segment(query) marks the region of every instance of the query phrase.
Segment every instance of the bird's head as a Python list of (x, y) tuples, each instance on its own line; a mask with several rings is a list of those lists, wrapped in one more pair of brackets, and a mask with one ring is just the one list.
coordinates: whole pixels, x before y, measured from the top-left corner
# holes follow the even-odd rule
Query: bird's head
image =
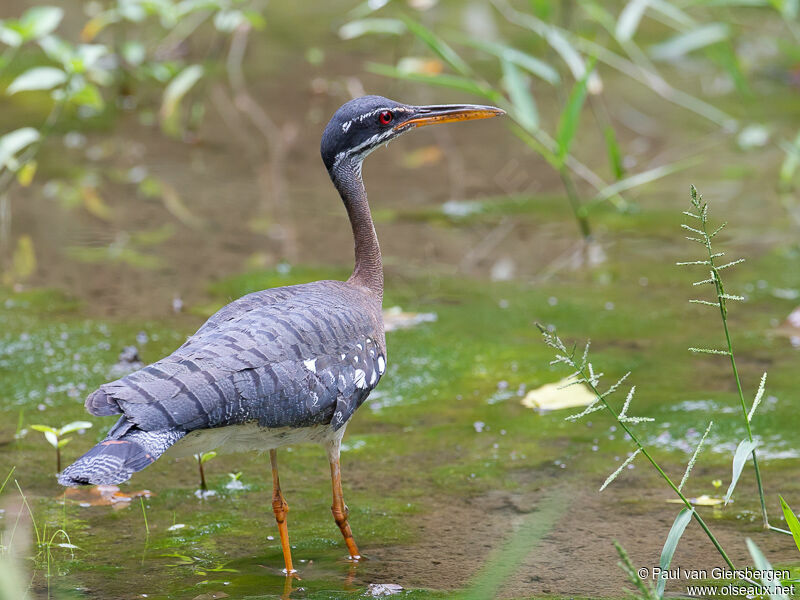
[(370, 95), (357, 98), (346, 103), (338, 109), (329, 122), (322, 136), (321, 147), (322, 158), (329, 172), (333, 174), (334, 168), (345, 159), (358, 164), (373, 150), (413, 128), (433, 124), (487, 118), (505, 114), (503, 110), (491, 106), (469, 105), (442, 105), (420, 106), (407, 105), (379, 96)]

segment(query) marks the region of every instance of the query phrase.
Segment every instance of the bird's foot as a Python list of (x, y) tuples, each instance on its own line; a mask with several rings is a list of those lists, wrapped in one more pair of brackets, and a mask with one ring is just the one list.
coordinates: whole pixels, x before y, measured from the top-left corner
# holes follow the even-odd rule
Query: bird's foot
[(360, 554), (357, 554), (353, 555), (348, 555), (346, 560), (349, 562), (356, 563), (363, 562), (369, 559), (366, 558), (366, 557)]
[(284, 575), (288, 578), (299, 580), (301, 579), (296, 569), (287, 570), (286, 568), (285, 568), (281, 570)]

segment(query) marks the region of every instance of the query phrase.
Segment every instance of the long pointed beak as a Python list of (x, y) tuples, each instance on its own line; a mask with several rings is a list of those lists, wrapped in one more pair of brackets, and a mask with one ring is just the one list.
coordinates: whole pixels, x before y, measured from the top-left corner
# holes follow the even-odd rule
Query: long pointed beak
[(416, 107), (412, 116), (394, 127), (395, 130), (411, 125), (415, 127), (419, 127), (434, 124), (489, 118), (507, 114), (502, 110), (493, 106), (473, 105), (433, 105)]

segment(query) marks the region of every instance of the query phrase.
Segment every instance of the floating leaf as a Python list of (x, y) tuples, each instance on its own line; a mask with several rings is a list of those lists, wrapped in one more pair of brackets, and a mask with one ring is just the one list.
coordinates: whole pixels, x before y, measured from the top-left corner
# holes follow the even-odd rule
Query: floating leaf
[(569, 385), (574, 381), (567, 378), (555, 383), (546, 384), (534, 390), (529, 391), (521, 401), (523, 405), (534, 410), (545, 411), (559, 410), (569, 408), (582, 407), (591, 405), (596, 398), (586, 385), (582, 384)]
[(732, 481), (724, 497), (725, 504), (727, 505), (730, 499), (736, 485), (741, 475), (744, 466), (749, 456), (757, 446), (756, 441), (742, 440), (739, 444), (734, 454), (732, 470)]
[(11, 132), (0, 137), (0, 167), (17, 168), (13, 157), (19, 152), (40, 139), (40, 135), (39, 131), (31, 127), (24, 127)]
[(400, 329), (406, 329), (422, 323), (434, 322), (438, 319), (436, 313), (416, 313), (404, 312), (398, 305), (383, 311), (383, 318), (385, 331), (388, 332)]
[(12, 81), (6, 91), (9, 96), (19, 92), (41, 90), (50, 90), (66, 82), (67, 76), (63, 70), (55, 67), (36, 67), (24, 72)]
[[(723, 503), (723, 499), (709, 496), (709, 495), (704, 494), (695, 498), (688, 498), (689, 502), (694, 506), (717, 506)], [(665, 502), (684, 505), (683, 499), (675, 498), (669, 498)]]
[(657, 596), (662, 598), (666, 582), (666, 574), (671, 562), (679, 541), (692, 517), (694, 513), (693, 509), (683, 508), (676, 517), (668, 535), (661, 553), (660, 560), (660, 565), (663, 576), (658, 579), (657, 586)]
[(725, 40), (729, 37), (729, 29), (727, 25), (720, 23), (711, 23), (699, 27), (691, 31), (679, 34), (661, 43), (654, 45), (650, 48), (650, 54), (653, 59), (664, 61), (676, 60), (691, 52)]
[(782, 497), (780, 495), (779, 497), (782, 509), (785, 519), (790, 530), (798, 550), (800, 550), (800, 522), (796, 515)]

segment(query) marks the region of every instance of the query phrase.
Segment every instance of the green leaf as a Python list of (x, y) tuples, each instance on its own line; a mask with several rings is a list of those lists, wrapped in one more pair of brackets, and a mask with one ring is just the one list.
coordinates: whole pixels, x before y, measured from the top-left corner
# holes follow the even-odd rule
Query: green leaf
[(787, 144), (781, 145), (787, 154), (781, 166), (780, 173), (780, 183), (785, 187), (789, 187), (791, 184), (800, 161), (800, 130), (791, 145)]
[(352, 21), (340, 27), (338, 33), (339, 37), (344, 40), (354, 39), (369, 34), (384, 34), (401, 35), (407, 30), (406, 25), (401, 21), (396, 19), (382, 18), (369, 18)]
[(58, 431), (59, 437), (82, 429), (89, 429), (94, 425), (90, 422), (86, 421), (76, 421), (68, 424), (59, 429)]
[(503, 44), (468, 38), (464, 38), (462, 41), (466, 44), (486, 52), (525, 70), (532, 74), (553, 85), (558, 85), (560, 82), (560, 77), (556, 69), (545, 62), (531, 55), (509, 46)]
[(751, 454), (757, 446), (756, 441), (742, 440), (739, 444), (734, 454), (732, 470), (732, 481), (724, 497), (725, 504), (727, 505), (730, 499), (736, 485), (741, 475), (743, 468)]
[[(692, 517), (693, 517), (694, 511), (688, 508), (684, 508), (677, 515), (668, 535), (661, 553), (660, 562), (660, 566), (663, 574), (666, 575), (666, 571), (668, 570), (679, 541)], [(666, 577), (660, 577), (657, 584), (657, 596), (662, 598), (666, 581)]]
[(54, 6), (35, 6), (25, 12), (20, 19), (20, 23), (25, 33), (25, 40), (39, 39), (52, 33), (59, 25), (63, 18), (64, 12), (62, 8)]
[(75, 48), (68, 42), (54, 35), (50, 35), (40, 40), (39, 45), (49, 58), (64, 65), (70, 65), (71, 61), (75, 58)]
[(41, 138), (39, 131), (31, 127), (24, 127), (11, 132), (0, 137), (0, 168), (8, 167), (11, 168), (16, 162), (14, 158), (16, 154), (37, 141)]
[(622, 161), (621, 153), (614, 129), (612, 125), (607, 125), (604, 130), (604, 134), (610, 166), (615, 179), (618, 181), (624, 177), (625, 171)]
[(784, 516), (788, 526), (791, 532), (798, 550), (800, 550), (800, 520), (781, 496), (779, 496), (780, 501)]
[(469, 77), (473, 74), (472, 70), (466, 62), (446, 43), (427, 28), (409, 18), (404, 18), (404, 22), (411, 33), (427, 45), (436, 54), (462, 76)]
[(678, 59), (691, 52), (728, 39), (730, 31), (728, 25), (721, 23), (711, 23), (706, 25), (702, 25), (691, 31), (678, 34), (661, 43), (651, 46), (649, 52), (654, 60), (668, 61)]
[(69, 97), (70, 102), (79, 106), (90, 108), (99, 112), (104, 108), (105, 103), (98, 87), (91, 83), (86, 82), (77, 90), (72, 92)]
[(404, 80), (420, 82), (465, 92), (488, 98), (495, 101), (499, 94), (481, 86), (472, 80), (467, 78), (454, 75), (442, 74), (431, 74), (402, 70), (389, 65), (374, 63), (368, 63), (365, 68), (371, 72), (377, 74)]
[(696, 159), (689, 159), (666, 165), (659, 166), (642, 172), (636, 173), (607, 186), (598, 192), (593, 199), (593, 202), (605, 201), (612, 197), (625, 191), (651, 182), (694, 165), (698, 162)]
[(58, 448), (59, 441), (57, 436), (54, 432), (50, 431), (44, 431), (44, 435), (46, 439), (54, 448)]
[(109, 54), (109, 50), (108, 47), (102, 44), (80, 44), (77, 49), (77, 58), (79, 62), (80, 68), (79, 72), (83, 72), (95, 68), (100, 59)]
[(57, 434), (57, 429), (44, 425), (37, 424), (35, 425), (31, 425), (30, 428), (36, 431), (43, 432), (43, 433), (50, 432), (54, 434)]
[(772, 566), (755, 543), (750, 538), (746, 538), (746, 543), (749, 552), (754, 562), (756, 568), (767, 576), (761, 578), (761, 582), (766, 589), (770, 600), (788, 600), (788, 597), (778, 589), (781, 584), (780, 580), (776, 577)]
[(168, 84), (164, 91), (161, 109), (161, 117), (166, 122), (173, 120), (182, 99), (201, 78), (204, 73), (203, 67), (199, 65), (190, 65), (177, 74)]
[(538, 128), (539, 122), (538, 111), (536, 107), (535, 101), (531, 93), (528, 78), (522, 74), (515, 64), (507, 60), (501, 60), (503, 72), (503, 81), (512, 103), (513, 107), (513, 116), (522, 127), (528, 130), (533, 130)]
[(592, 71), (591, 67), (585, 72), (583, 77), (576, 83), (568, 99), (567, 104), (560, 117), (558, 127), (556, 139), (558, 147), (558, 156), (561, 163), (563, 164), (569, 154), (570, 148), (578, 127), (581, 111), (587, 95), (587, 83)]
[(200, 455), (200, 460), (201, 464), (203, 464), (210, 460), (211, 460), (217, 456), (217, 452), (215, 451), (210, 451), (204, 453)]
[(16, 48), (20, 46), (23, 42), (23, 37), (19, 31), (10, 23), (6, 21), (0, 21), (0, 41), (8, 46)]
[(63, 84), (67, 79), (67, 75), (63, 70), (53, 67), (35, 67), (19, 75), (7, 88), (6, 93), (9, 95), (24, 91), (43, 90), (49, 90)]
[(68, 444), (72, 439), (73, 438), (65, 438), (59, 440), (57, 446), (57, 448), (61, 448)]
[(630, 0), (621, 12), (616, 24), (615, 31), (615, 36), (617, 40), (622, 42), (631, 40), (637, 29), (643, 15), (649, 3), (649, 0)]

